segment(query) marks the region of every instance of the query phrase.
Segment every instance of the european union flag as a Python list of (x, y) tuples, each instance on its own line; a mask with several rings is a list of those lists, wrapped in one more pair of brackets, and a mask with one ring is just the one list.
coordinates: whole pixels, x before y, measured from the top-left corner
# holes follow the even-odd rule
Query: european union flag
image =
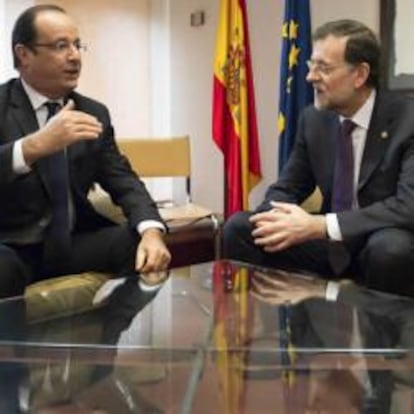
[(300, 112), (304, 107), (313, 101), (313, 91), (311, 85), (306, 82), (306, 77), (308, 70), (306, 62), (310, 58), (311, 48), (311, 35), (310, 12), (309, 0), (285, 0), (285, 14), (282, 29), (282, 46), (279, 109), (278, 121), (279, 143), (279, 173), (288, 159), (294, 143), (296, 130), (297, 119)]

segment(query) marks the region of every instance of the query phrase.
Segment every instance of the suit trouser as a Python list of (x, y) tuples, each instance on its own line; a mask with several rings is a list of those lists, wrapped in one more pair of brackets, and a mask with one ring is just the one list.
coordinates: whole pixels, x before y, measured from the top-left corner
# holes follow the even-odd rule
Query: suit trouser
[(88, 271), (97, 271), (114, 273), (120, 276), (130, 274), (134, 270), (135, 254), (139, 235), (125, 224), (105, 227), (92, 231), (72, 234), (72, 247), (70, 256), (64, 258), (59, 269), (53, 273), (49, 272), (43, 260), (43, 244), (21, 245), (0, 244), (0, 297), (12, 296), (22, 294), (29, 283), (65, 274), (73, 274)]
[(253, 227), (249, 220), (252, 213), (248, 212), (240, 212), (229, 218), (224, 227), (223, 234), (223, 251), (224, 257), (272, 268), (300, 269), (321, 275), (331, 277), (350, 276), (372, 288), (389, 292), (406, 294), (409, 286), (414, 286), (414, 234), (404, 229), (386, 228), (372, 233), (360, 247), (350, 257), (349, 266), (340, 274), (336, 274), (330, 263), (329, 254), (329, 240), (317, 240), (306, 242), (276, 253), (267, 253), (260, 247), (255, 245), (251, 234)]
[(229, 218), (225, 224), (223, 231), (223, 253), (224, 257), (271, 268), (284, 268), (298, 270), (300, 269), (320, 274), (329, 276), (333, 273), (329, 262), (328, 253), (328, 241), (312, 241), (301, 244), (277, 253), (266, 253), (261, 247), (254, 244), (254, 240), (251, 234), (254, 228), (248, 218), (253, 214), (249, 212), (241, 212), (235, 214)]

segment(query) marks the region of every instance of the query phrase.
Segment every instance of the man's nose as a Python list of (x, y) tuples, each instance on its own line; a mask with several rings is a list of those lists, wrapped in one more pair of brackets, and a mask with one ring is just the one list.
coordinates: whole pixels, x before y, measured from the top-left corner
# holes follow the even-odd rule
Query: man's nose
[(68, 60), (73, 61), (81, 61), (81, 51), (74, 47), (73, 46), (70, 50), (70, 51), (67, 56)]
[(318, 81), (318, 76), (317, 72), (311, 69), (310, 69), (307, 74), (306, 77), (306, 81), (310, 83), (315, 82), (317, 79)]
[(68, 51), (68, 57), (73, 58), (80, 59), (81, 54), (81, 50), (76, 45), (72, 43)]

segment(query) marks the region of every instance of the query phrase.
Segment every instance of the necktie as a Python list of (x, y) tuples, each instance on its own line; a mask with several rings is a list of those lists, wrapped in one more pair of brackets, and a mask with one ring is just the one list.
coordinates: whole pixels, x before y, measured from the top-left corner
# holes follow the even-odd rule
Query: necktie
[[(46, 174), (45, 173), (51, 199), (51, 220), (45, 235), (44, 246), (44, 258), (46, 267), (50, 271), (54, 271), (59, 268), (60, 264), (65, 262), (70, 249), (69, 203), (69, 186), (67, 164), (64, 150), (61, 150), (46, 157), (42, 160)], [(47, 121), (60, 110), (60, 105), (55, 102), (47, 102), (45, 105), (48, 111)]]
[(336, 146), (335, 169), (332, 196), (332, 211), (337, 212), (351, 209), (353, 201), (353, 185), (354, 163), (352, 139), (351, 134), (356, 125), (351, 120), (347, 119), (342, 122), (339, 132), (338, 138)]
[[(331, 208), (332, 212), (338, 212), (352, 209), (353, 199), (354, 161), (353, 152), (352, 138), (351, 134), (355, 127), (355, 123), (349, 119), (345, 119), (341, 125), (337, 139), (336, 147), (335, 168), (332, 195)], [(332, 242), (330, 246), (329, 251), (329, 260), (334, 271), (338, 275), (342, 273), (349, 264), (350, 258), (349, 254), (343, 243)]]

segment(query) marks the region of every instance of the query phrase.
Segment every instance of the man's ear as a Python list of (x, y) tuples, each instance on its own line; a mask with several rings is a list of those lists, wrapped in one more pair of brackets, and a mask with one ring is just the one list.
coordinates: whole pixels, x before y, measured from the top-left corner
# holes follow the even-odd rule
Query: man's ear
[(356, 76), (355, 81), (355, 88), (359, 88), (366, 84), (368, 78), (370, 73), (370, 67), (368, 63), (364, 62), (357, 65), (355, 69)]
[(26, 64), (31, 53), (32, 54), (33, 53), (28, 47), (24, 45), (19, 43), (14, 46), (14, 51), (16, 55), (19, 62), (19, 67), (24, 67)]

